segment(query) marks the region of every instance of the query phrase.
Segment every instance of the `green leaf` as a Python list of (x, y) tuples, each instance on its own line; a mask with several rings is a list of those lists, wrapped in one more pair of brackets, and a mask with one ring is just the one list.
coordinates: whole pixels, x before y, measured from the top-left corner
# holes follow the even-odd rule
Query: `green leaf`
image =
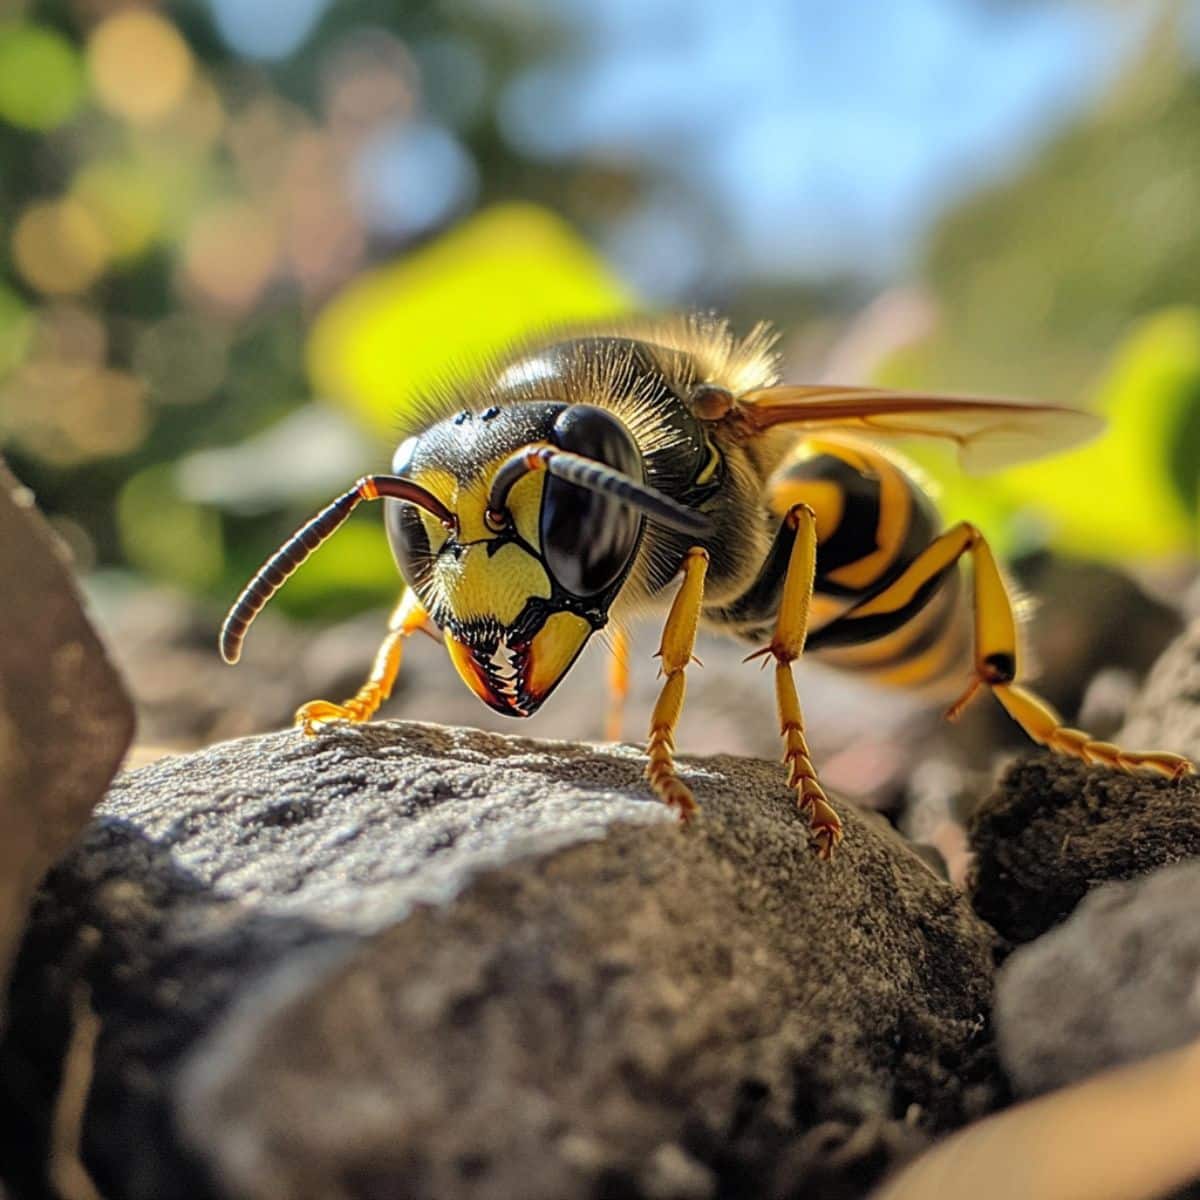
[(347, 407), (376, 432), (392, 434), (399, 416), (445, 379), (449, 370), (468, 376), (514, 341), (552, 325), (611, 317), (628, 310), (632, 300), (582, 239), (551, 212), (529, 205), (510, 205), (484, 211), (398, 263), (365, 273), (327, 306), (312, 329), (307, 360), (319, 394)]
[[(1019, 547), (1022, 529), (1058, 550), (1094, 560), (1122, 563), (1194, 552), (1196, 544), (1198, 476), (1200, 472), (1200, 431), (1195, 414), (1200, 405), (1200, 309), (1172, 308), (1137, 323), (1117, 351), (1097, 391), (1094, 408), (1107, 418), (1107, 428), (1100, 438), (1076, 450), (983, 478), (964, 478), (950, 457), (920, 446), (912, 454), (937, 483), (943, 510), (950, 519), (970, 519), (981, 525), (1007, 553)], [(904, 377), (902, 362), (898, 371), (888, 364), (887, 383), (921, 387), (921, 378)]]

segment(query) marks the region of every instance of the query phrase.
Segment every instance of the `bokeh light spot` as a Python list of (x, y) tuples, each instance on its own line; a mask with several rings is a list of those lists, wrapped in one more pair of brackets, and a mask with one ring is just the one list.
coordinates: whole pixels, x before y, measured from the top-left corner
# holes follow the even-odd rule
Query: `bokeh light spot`
[(69, 197), (60, 201), (44, 202), (30, 206), (21, 216), (13, 233), (12, 250), (17, 269), (29, 284), (38, 290), (50, 294), (67, 294), (81, 292), (93, 283), (103, 271), (108, 259), (109, 247), (103, 231), (89, 210), (77, 200)]
[(72, 190), (73, 195), (83, 204), (105, 234), (113, 257), (119, 259), (134, 258), (146, 250), (161, 233), (164, 218), (162, 194), (152, 173), (131, 164), (111, 161), (102, 161), (84, 168), (76, 178)]
[(31, 343), (35, 323), (27, 307), (15, 292), (0, 284), (0, 379), (2, 379), (23, 361)]
[(142, 382), (127, 372), (81, 364), (31, 360), (9, 376), (0, 389), (0, 438), (15, 440), (24, 450), (57, 467), (71, 467), (87, 461), (126, 454), (137, 448), (146, 436), (149, 416)]
[(323, 105), (329, 127), (337, 140), (350, 143), (384, 123), (411, 119), (417, 105), (418, 71), (407, 46), (388, 30), (378, 27), (359, 27), (346, 34), (322, 65)]
[(45, 306), (38, 315), (31, 356), (40, 362), (56, 362), (97, 367), (104, 366), (108, 349), (108, 336), (106, 326), (94, 310), (73, 302), (58, 302)]
[(88, 43), (88, 64), (97, 98), (106, 109), (137, 124), (154, 124), (164, 119), (177, 107), (187, 91), (193, 75), (192, 53), (174, 25), (158, 14), (142, 9), (128, 9), (112, 15), (96, 28)]
[(234, 51), (246, 57), (269, 60), (284, 58), (296, 51), (308, 36), (328, 6), (328, 0), (287, 0), (284, 4), (276, 0), (209, 0), (219, 32)]
[(163, 579), (191, 588), (203, 588), (213, 583), (221, 574), (224, 558), (220, 519), (216, 512), (188, 502), (179, 497), (175, 482), (173, 465), (161, 464), (142, 470), (128, 481), (118, 497), (117, 516), (121, 543), (128, 560), (153, 578)]
[(460, 142), (443, 128), (423, 123), (395, 123), (369, 138), (361, 148), (354, 165), (354, 198), (367, 227), (395, 237), (410, 236), (432, 227), (468, 205), (478, 187), (475, 164)]
[(77, 53), (68, 41), (55, 31), (34, 25), (21, 23), (0, 28), (0, 118), (24, 128), (43, 131), (57, 127), (74, 115), (84, 95), (83, 71)]
[(281, 182), (283, 251), (291, 274), (306, 292), (318, 292), (347, 277), (362, 258), (366, 245), (363, 229), (344, 193), (340, 158), (332, 138), (325, 134), (312, 133), (296, 137), (292, 145), (290, 160)]
[(240, 311), (252, 304), (266, 287), (275, 269), (278, 253), (277, 235), (268, 219), (250, 204), (237, 201), (214, 206), (197, 219), (188, 235), (183, 266), (185, 283), (196, 290), (202, 299), (220, 308)]
[(181, 313), (169, 317), (151, 326), (139, 337), (134, 350), (134, 368), (147, 383), (155, 400), (161, 403), (190, 404), (206, 399), (219, 387), (225, 376), (228, 365), (228, 345), (225, 337), (214, 324), (197, 316)]
[(223, 98), (210, 78), (198, 71), (193, 74), (192, 82), (181, 104), (172, 112), (161, 131), (164, 135), (174, 138), (199, 150), (209, 149), (215, 145), (226, 127), (227, 119)]

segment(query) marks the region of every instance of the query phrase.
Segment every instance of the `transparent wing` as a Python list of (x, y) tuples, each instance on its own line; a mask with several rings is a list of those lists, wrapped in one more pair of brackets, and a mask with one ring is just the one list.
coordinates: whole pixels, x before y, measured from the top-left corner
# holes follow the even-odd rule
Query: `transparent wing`
[(1104, 426), (1098, 416), (1075, 409), (1003, 399), (912, 393), (871, 388), (830, 385), (786, 385), (749, 391), (739, 398), (740, 415), (757, 431), (785, 424), (800, 426), (812, 431), (831, 428), (859, 430), (869, 437), (942, 439), (957, 444), (962, 469), (974, 475), (1061, 451), (1094, 437)]

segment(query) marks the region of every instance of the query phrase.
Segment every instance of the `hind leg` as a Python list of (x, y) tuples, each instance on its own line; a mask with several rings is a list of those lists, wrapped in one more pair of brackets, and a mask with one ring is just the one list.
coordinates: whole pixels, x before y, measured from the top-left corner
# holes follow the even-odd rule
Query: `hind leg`
[(990, 547), (979, 530), (964, 521), (941, 534), (887, 587), (862, 601), (822, 630), (822, 637), (834, 638), (850, 624), (884, 618), (916, 605), (923, 593), (938, 583), (955, 563), (969, 553), (973, 566), (974, 614), (974, 671), (965, 690), (946, 715), (955, 719), (982, 687), (990, 689), (1009, 714), (1033, 740), (1063, 754), (1128, 772), (1146, 769), (1175, 779), (1194, 770), (1190, 761), (1180, 755), (1154, 751), (1128, 751), (1065, 726), (1052, 707), (1017, 682), (1018, 664), (1016, 621), (1004, 581)]

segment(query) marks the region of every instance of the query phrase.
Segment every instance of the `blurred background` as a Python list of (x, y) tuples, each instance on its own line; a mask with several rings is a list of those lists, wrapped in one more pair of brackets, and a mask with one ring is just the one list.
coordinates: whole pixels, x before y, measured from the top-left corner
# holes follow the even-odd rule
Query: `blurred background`
[[(1026, 395), (1105, 411), (1110, 434), (1076, 454), (976, 481), (922, 451), (951, 514), (978, 520), (1046, 600), (1034, 627), (1051, 695), (1077, 710), (1096, 671), (1106, 680), (1092, 717), (1114, 725), (1136, 677), (1188, 609), (1200, 514), (1200, 5), (1182, 0), (901, 0), (863, 7), (826, 0), (287, 0), (0, 0), (0, 449), (68, 544), (141, 703), (143, 742), (180, 747), (280, 724), (303, 699), (352, 692), (367, 668), (398, 585), (376, 512), (359, 515), (296, 576), (256, 626), (237, 672), (218, 662), (214, 636), (224, 609), (259, 562), (306, 516), (365, 471), (386, 465), (397, 414), (450, 363), (462, 369), (531, 327), (640, 309), (719, 308), (743, 330), (762, 317), (779, 327), (789, 376)], [(599, 737), (603, 648), (592, 650), (545, 712), (519, 727), (487, 712), (467, 694), (434, 644), (417, 638), (390, 713), (568, 736)], [(775, 753), (769, 685), (718, 655), (684, 720), (682, 747)], [(808, 707), (839, 787), (881, 795), (903, 755), (904, 712), (865, 751), (859, 697), (821, 678)], [(638, 675), (629, 734), (637, 735), (655, 686), (648, 660)], [(1103, 615), (1083, 620), (1080, 594)]]

